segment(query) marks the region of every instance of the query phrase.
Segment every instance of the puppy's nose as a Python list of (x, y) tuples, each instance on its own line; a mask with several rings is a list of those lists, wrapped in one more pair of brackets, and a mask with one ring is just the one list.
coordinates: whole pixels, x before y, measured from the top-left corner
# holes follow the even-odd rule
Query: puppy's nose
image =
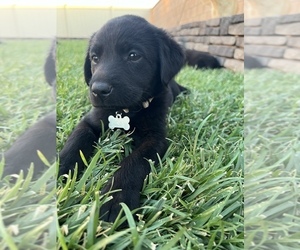
[(112, 90), (112, 86), (104, 82), (94, 82), (92, 85), (91, 90), (93, 95), (96, 96), (107, 96), (111, 94)]

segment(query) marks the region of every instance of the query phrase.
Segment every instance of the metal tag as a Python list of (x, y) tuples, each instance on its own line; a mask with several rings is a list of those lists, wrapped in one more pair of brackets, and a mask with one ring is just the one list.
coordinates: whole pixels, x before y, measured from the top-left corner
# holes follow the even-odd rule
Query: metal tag
[(122, 117), (122, 115), (117, 113), (115, 117), (111, 115), (108, 118), (109, 123), (108, 125), (110, 129), (120, 128), (126, 130), (126, 131), (130, 129), (130, 124), (129, 126), (130, 118), (126, 116)]

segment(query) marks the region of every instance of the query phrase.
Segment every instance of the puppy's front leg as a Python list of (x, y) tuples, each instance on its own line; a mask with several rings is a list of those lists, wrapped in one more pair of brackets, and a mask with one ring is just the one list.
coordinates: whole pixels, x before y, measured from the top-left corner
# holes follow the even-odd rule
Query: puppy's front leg
[(156, 162), (158, 161), (157, 154), (163, 156), (166, 151), (167, 147), (167, 141), (150, 137), (152, 138), (143, 138), (143, 142), (127, 157), (120, 163), (121, 168), (115, 173), (113, 177), (104, 188), (101, 192), (104, 194), (111, 190), (116, 190), (120, 189), (122, 191), (113, 192), (112, 195), (113, 199), (104, 204), (101, 208), (100, 213), (101, 219), (111, 222), (115, 220), (119, 213), (121, 208), (120, 203), (123, 202), (132, 210), (140, 206), (140, 192), (142, 188), (144, 180), (150, 172), (150, 167), (149, 163), (147, 159), (150, 159)]
[(93, 154), (94, 146), (98, 139), (100, 135), (99, 129), (96, 130), (92, 124), (91, 124), (87, 118), (84, 118), (78, 125), (72, 133), (59, 155), (59, 175), (67, 174), (70, 169), (73, 173), (76, 163), (78, 164), (78, 172), (82, 172), (84, 168), (84, 164), (82, 160), (80, 154), (80, 150), (87, 159)]

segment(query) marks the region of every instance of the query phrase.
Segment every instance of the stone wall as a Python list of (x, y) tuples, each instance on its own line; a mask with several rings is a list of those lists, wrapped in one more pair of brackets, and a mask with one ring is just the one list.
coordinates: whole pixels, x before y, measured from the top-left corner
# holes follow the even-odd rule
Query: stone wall
[(300, 14), (295, 14), (293, 15), (288, 15), (273, 17), (250, 19), (245, 19), (245, 53), (255, 57), (266, 67), (277, 69), (287, 72), (300, 72)]
[(217, 57), (222, 65), (227, 68), (237, 71), (242, 71), (244, 68), (244, 18), (244, 14), (234, 15), (235, 16), (217, 18), (204, 21), (188, 23), (172, 29), (168, 30), (170, 34), (174, 37), (176, 41), (183, 45), (185, 48), (208, 52)]

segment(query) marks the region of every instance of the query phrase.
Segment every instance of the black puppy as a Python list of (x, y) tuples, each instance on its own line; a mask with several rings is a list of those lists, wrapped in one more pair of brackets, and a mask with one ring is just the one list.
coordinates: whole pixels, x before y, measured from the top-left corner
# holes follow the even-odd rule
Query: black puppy
[(177, 95), (186, 89), (176, 83), (173, 78), (179, 71), (184, 63), (184, 53), (179, 45), (167, 35), (164, 31), (153, 26), (141, 17), (126, 15), (111, 20), (91, 37), (84, 65), (84, 76), (90, 90), (90, 98), (93, 108), (80, 122), (70, 136), (60, 154), (60, 175), (73, 171), (77, 162), (79, 171), (83, 170), (84, 165), (80, 156), (80, 149), (86, 157), (90, 157), (94, 151), (94, 147), (99, 138), (101, 131), (101, 121), (107, 129), (119, 128), (129, 132), (133, 138), (135, 148), (132, 154), (122, 160), (120, 164), (120, 168), (102, 191), (102, 195), (110, 190), (122, 189), (113, 193), (113, 199), (103, 205), (100, 212), (103, 220), (110, 221), (115, 220), (121, 208), (119, 204), (124, 201), (130, 209), (138, 208), (139, 204), (139, 199), (144, 179), (150, 173), (150, 167), (147, 158), (157, 162), (158, 156), (163, 156), (167, 149), (166, 132), (166, 118), (168, 110)]
[[(52, 111), (46, 115), (34, 124), (23, 133), (4, 154), (5, 164), (4, 171), (4, 175), (17, 174), (22, 170), (26, 174), (32, 162), (34, 165), (34, 175), (36, 176), (47, 168), (40, 158), (37, 153), (38, 150), (41, 151), (48, 161), (54, 161), (56, 153), (56, 112)], [(56, 56), (56, 42), (55, 39), (52, 43), (51, 48), (47, 56), (44, 66), (44, 74), (47, 82), (51, 87), (55, 96), (56, 76), (56, 72), (55, 68), (56, 64), (55, 60)]]
[(256, 58), (252, 56), (245, 54), (244, 59), (244, 68), (247, 69), (254, 69), (265, 68), (265, 66)]
[(210, 54), (209, 53), (195, 50), (186, 49), (186, 61), (187, 65), (198, 68), (211, 69), (215, 69), (222, 68), (219, 61), (216, 58)]

